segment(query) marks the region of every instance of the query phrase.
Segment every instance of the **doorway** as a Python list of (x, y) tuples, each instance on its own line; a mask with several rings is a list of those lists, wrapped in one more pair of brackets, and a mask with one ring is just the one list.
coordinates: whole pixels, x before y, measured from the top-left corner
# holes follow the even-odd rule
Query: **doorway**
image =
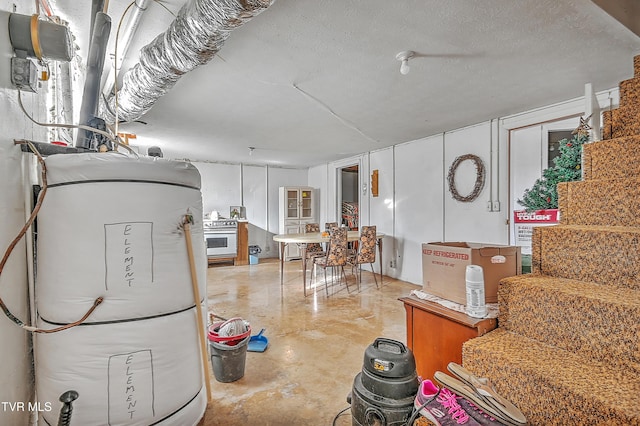
[(525, 191), (531, 188), (543, 174), (544, 170), (554, 166), (554, 158), (558, 156), (561, 139), (572, 139), (572, 130), (576, 126), (577, 117), (543, 123), (516, 129), (510, 131), (510, 205), (509, 216), (512, 220), (509, 230), (511, 244), (521, 247), (523, 273), (531, 272), (532, 241), (533, 227), (554, 223), (526, 222), (530, 219), (523, 219), (515, 212), (522, 212), (525, 208), (517, 201), (523, 197)]
[(358, 230), (359, 226), (359, 164), (352, 164), (338, 169), (338, 187), (339, 191), (338, 204), (338, 220), (340, 224), (345, 226), (350, 230)]

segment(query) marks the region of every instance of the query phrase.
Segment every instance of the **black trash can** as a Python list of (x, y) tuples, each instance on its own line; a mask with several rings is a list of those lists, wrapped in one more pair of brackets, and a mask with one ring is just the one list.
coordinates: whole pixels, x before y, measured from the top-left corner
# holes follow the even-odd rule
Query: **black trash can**
[(216, 342), (209, 339), (211, 356), (211, 361), (215, 378), (218, 382), (226, 383), (236, 381), (244, 376), (247, 348), (250, 337), (250, 335), (236, 344), (231, 346), (223, 342)]

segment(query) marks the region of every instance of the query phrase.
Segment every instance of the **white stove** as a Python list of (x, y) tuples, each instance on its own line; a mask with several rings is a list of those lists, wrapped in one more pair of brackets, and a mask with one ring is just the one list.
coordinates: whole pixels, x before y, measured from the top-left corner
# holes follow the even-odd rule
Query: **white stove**
[(216, 220), (203, 220), (203, 228), (204, 234), (207, 245), (207, 258), (235, 258), (237, 255), (237, 232), (238, 224), (237, 220), (229, 219), (218, 219)]
[(205, 231), (212, 230), (233, 230), (233, 229), (237, 230), (238, 224), (237, 220), (233, 219), (219, 219), (215, 220), (203, 220), (203, 227)]

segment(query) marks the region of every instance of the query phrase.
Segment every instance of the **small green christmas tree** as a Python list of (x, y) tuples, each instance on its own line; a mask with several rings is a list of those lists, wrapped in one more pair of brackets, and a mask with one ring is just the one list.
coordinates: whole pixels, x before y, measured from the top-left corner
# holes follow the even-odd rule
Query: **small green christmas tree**
[(554, 167), (548, 168), (543, 171), (541, 178), (537, 179), (533, 186), (525, 191), (522, 199), (518, 199), (518, 203), (523, 206), (528, 211), (532, 211), (546, 209), (554, 209), (558, 208), (557, 184), (561, 182), (565, 182), (581, 180), (582, 174), (581, 166), (582, 150), (582, 145), (588, 141), (588, 132), (579, 126), (571, 140), (564, 139), (559, 142), (559, 156), (554, 159)]

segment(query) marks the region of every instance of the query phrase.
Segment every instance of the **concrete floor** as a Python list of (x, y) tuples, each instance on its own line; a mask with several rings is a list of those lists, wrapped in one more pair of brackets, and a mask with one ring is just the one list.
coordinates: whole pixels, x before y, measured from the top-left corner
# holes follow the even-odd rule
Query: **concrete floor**
[[(371, 273), (363, 272), (361, 289), (357, 293), (354, 275), (347, 271), (351, 294), (343, 285), (327, 298), (323, 286), (315, 294), (303, 295), (301, 261), (285, 262), (284, 283), (280, 285), (279, 262), (275, 259), (261, 259), (261, 264), (244, 266), (211, 266), (208, 270), (208, 296), (210, 312), (225, 318), (238, 316), (250, 321), (253, 335), (265, 327), (270, 347), (264, 352), (247, 352), (244, 378), (230, 383), (217, 382), (211, 372), (213, 399), (200, 426), (267, 425), (332, 425), (335, 415), (349, 406), (345, 400), (352, 388), (354, 376), (362, 369), (364, 350), (379, 336), (406, 342), (405, 310), (398, 298), (407, 295), (418, 286), (386, 277), (378, 290)], [(349, 409), (336, 420), (336, 425), (351, 425), (351, 416)]]

